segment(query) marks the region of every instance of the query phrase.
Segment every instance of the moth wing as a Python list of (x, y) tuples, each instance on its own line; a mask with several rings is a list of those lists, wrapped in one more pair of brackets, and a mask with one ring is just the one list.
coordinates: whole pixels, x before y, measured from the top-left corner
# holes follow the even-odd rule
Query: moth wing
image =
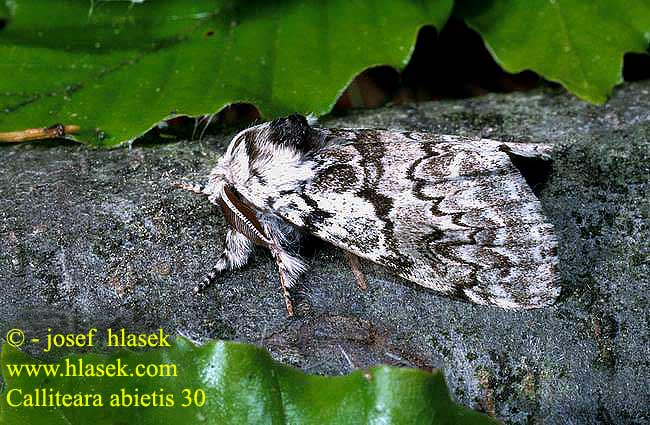
[(284, 219), (341, 248), (386, 267), (402, 277), (451, 296), (464, 298), (480, 304), (492, 304), (504, 308), (534, 308), (551, 304), (560, 293), (557, 272), (556, 238), (553, 227), (543, 215), (540, 203), (509, 156), (518, 155), (533, 158), (543, 158), (548, 155), (548, 145), (505, 143), (489, 140), (372, 130), (342, 131), (328, 134), (332, 141), (312, 154), (310, 166), (314, 171), (313, 178), (306, 180), (300, 189), (276, 198), (271, 210)]

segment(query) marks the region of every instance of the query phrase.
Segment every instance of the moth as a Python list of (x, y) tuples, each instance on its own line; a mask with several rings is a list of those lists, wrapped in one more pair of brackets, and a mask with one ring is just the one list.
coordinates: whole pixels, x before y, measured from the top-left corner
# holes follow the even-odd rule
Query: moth
[(551, 305), (559, 294), (557, 244), (553, 226), (544, 216), (540, 203), (515, 164), (521, 160), (549, 161), (550, 145), (529, 143), (507, 143), (486, 139), (373, 129), (336, 129), (311, 127), (304, 116), (295, 114), (243, 130), (235, 136), (204, 184), (179, 183), (179, 187), (207, 196), (210, 202), (219, 206), (230, 227), (226, 235), (224, 249), (210, 273), (197, 289), (208, 284), (222, 271), (243, 267), (252, 256), (254, 244), (269, 249), (277, 265), (281, 287), (289, 316), (293, 314), (290, 289), (308, 268), (297, 253), (302, 234), (311, 234), (344, 250), (360, 286), (367, 284), (359, 266), (358, 256), (377, 263), (403, 278), (452, 297), (508, 309), (536, 308)]

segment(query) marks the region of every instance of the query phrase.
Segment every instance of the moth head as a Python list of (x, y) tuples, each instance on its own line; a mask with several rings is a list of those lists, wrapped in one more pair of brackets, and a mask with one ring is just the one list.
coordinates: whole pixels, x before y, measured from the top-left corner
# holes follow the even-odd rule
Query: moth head
[(251, 149), (254, 149), (256, 139), (261, 136), (268, 124), (264, 123), (241, 131), (232, 138), (225, 152), (210, 173), (208, 184), (212, 193), (218, 193), (222, 189), (224, 185), (233, 185), (244, 184), (250, 175), (250, 165)]
[[(255, 154), (271, 149), (291, 149), (304, 153), (312, 149), (314, 142), (318, 139), (316, 131), (310, 126), (307, 120), (303, 115), (297, 114), (293, 114), (288, 116), (275, 119), (269, 122), (258, 125), (244, 130), (237, 134), (232, 140), (228, 150), (230, 154), (234, 155), (244, 147), (248, 155), (254, 159)], [(261, 152), (255, 152), (256, 149)]]
[[(266, 175), (272, 167), (271, 164), (285, 164), (284, 169), (288, 170), (304, 161), (309, 154), (316, 150), (321, 140), (317, 131), (311, 127), (303, 115), (295, 114), (254, 126), (241, 131), (233, 137), (226, 151), (213, 171), (211, 180), (222, 181), (237, 187), (246, 187), (250, 182), (251, 177), (272, 177)], [(279, 177), (276, 172), (274, 176)]]

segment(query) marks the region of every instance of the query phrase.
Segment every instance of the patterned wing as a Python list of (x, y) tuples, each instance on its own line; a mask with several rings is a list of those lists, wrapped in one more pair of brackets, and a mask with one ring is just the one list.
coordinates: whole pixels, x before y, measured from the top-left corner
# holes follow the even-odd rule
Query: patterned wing
[(543, 215), (540, 203), (508, 155), (544, 158), (549, 146), (534, 144), (506, 144), (491, 140), (372, 130), (325, 130), (329, 143), (312, 154), (310, 167), (316, 172), (296, 190), (284, 193), (273, 201), (272, 211), (288, 221), (341, 248), (386, 267), (404, 278), (451, 296), (464, 298), (480, 304), (492, 304), (504, 308), (534, 308), (551, 304), (558, 295), (556, 240), (553, 227)]

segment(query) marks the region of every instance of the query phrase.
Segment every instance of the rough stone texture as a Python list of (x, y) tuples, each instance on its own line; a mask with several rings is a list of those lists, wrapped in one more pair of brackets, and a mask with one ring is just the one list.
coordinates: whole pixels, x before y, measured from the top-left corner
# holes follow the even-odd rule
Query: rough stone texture
[(605, 106), (588, 105), (569, 95), (551, 90), (387, 108), (324, 120), (326, 126), (358, 126), (412, 129), (504, 139), (556, 142), (554, 170), (541, 192), (542, 203), (559, 236), (563, 297), (554, 307), (535, 311), (511, 312), (447, 299), (388, 274), (378, 266), (363, 263), (370, 285), (366, 293), (358, 290), (342, 253), (321, 243), (307, 254), (313, 267), (296, 293), (298, 317), (287, 319), (272, 259), (261, 251), (248, 268), (225, 275), (203, 295), (195, 296), (191, 288), (209, 270), (221, 247), (225, 221), (204, 199), (170, 188), (170, 183), (185, 176), (198, 180), (210, 170), (230, 137), (102, 151), (71, 144), (30, 144), (0, 147), (0, 332), (16, 326), (35, 334), (50, 326), (58, 330), (83, 330), (92, 325), (149, 329), (162, 328), (197, 339), (226, 338), (262, 344), (277, 358), (313, 373), (340, 374), (378, 362), (423, 367), (443, 367), (455, 400), (479, 410), (492, 411), (506, 423), (616, 423), (647, 423), (650, 419), (650, 241), (650, 82), (625, 85)]

